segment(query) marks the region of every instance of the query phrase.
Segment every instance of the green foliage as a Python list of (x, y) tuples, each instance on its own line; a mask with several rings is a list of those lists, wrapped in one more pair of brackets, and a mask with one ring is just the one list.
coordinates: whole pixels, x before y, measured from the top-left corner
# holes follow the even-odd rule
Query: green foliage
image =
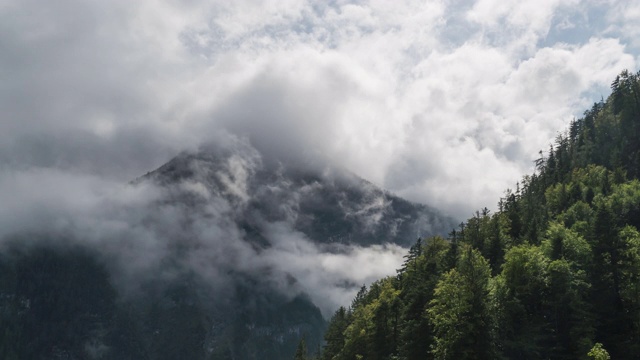
[(566, 260), (571, 264), (574, 269), (580, 269), (587, 270), (592, 261), (592, 251), (590, 245), (581, 235), (574, 231), (565, 227), (559, 223), (553, 222), (550, 224), (542, 244), (542, 248), (547, 257), (553, 260), (562, 259)]
[(587, 355), (588, 355), (590, 359), (599, 360), (608, 360), (611, 358), (608, 352), (604, 349), (602, 344), (600, 343), (596, 343)]
[(305, 339), (303, 335), (300, 341), (296, 350), (296, 352), (294, 356), (294, 360), (307, 360), (308, 358), (308, 352)]
[(400, 313), (399, 290), (395, 289), (392, 278), (387, 278), (372, 284), (370, 294), (375, 293), (377, 297), (373, 297), (366, 303), (362, 303), (353, 310), (353, 320), (344, 332), (345, 337), (343, 350), (337, 355), (337, 359), (350, 359), (360, 356), (369, 359), (386, 359), (396, 351), (399, 334), (399, 319)]
[(563, 223), (567, 228), (571, 229), (584, 237), (588, 234), (588, 224), (592, 222), (593, 215), (593, 210), (590, 205), (583, 201), (577, 201), (566, 210), (557, 216), (557, 220)]
[(434, 328), (434, 343), (432, 353), (436, 359), (492, 359), (494, 355), (491, 320), (488, 315), (488, 303), (490, 268), (488, 263), (477, 250), (467, 247), (463, 252), (457, 267), (444, 274), (434, 291), (434, 296), (427, 311), (427, 315)]
[(340, 307), (333, 316), (329, 323), (327, 330), (324, 336), (326, 343), (321, 355), (321, 360), (330, 360), (339, 354), (343, 347), (345, 342), (344, 333), (349, 323), (347, 311), (344, 307)]
[(551, 345), (550, 354), (553, 359), (570, 359), (579, 358), (591, 347), (591, 340), (594, 336), (593, 319), (590, 306), (588, 302), (590, 286), (585, 272), (575, 268), (569, 261), (563, 259), (552, 261), (548, 266), (548, 297), (544, 300), (549, 312), (549, 326), (552, 335), (549, 340)]
[[(342, 329), (346, 340), (342, 349), (338, 352), (339, 342), (328, 342), (324, 354), (337, 354), (322, 359), (501, 359), (635, 359), (640, 358), (640, 158), (640, 75), (624, 71), (612, 83), (612, 94), (607, 100), (596, 103), (580, 119), (572, 121), (567, 132), (559, 134), (546, 156), (542, 151), (535, 162), (536, 173), (525, 177), (499, 201), (499, 211), (493, 214), (484, 208), (451, 232), (448, 239), (434, 238), (422, 240), (412, 247), (396, 279), (385, 279), (357, 297), (348, 316), (337, 312), (332, 323), (336, 329)], [(394, 316), (400, 314), (399, 322)]]
[(629, 326), (630, 330), (628, 334), (629, 346), (634, 354), (640, 353), (640, 322), (640, 234), (636, 228), (631, 226), (626, 226), (621, 230), (619, 235), (622, 243), (621, 258), (621, 264), (620, 295), (627, 320), (631, 322)]
[(548, 269), (550, 261), (538, 246), (522, 245), (510, 249), (505, 255), (505, 261), (502, 272), (496, 279), (496, 306), (498, 319), (501, 324), (500, 331), (505, 355), (509, 358), (531, 359), (544, 357), (547, 341), (549, 326), (547, 318), (548, 310), (543, 300), (548, 295)]
[(461, 354), (455, 352), (458, 344), (467, 334), (468, 330), (465, 325), (467, 325), (465, 317), (469, 315), (471, 311), (471, 294), (465, 291), (461, 291), (465, 286), (465, 278), (455, 269), (451, 269), (442, 279), (435, 290), (435, 299), (431, 301), (431, 306), (428, 310), (428, 315), (431, 322), (435, 328), (435, 344), (433, 352), (436, 358), (441, 359), (452, 358)]
[(401, 357), (410, 359), (415, 358), (424, 358), (429, 354), (433, 328), (424, 314), (424, 310), (431, 299), (434, 290), (442, 273), (448, 269), (447, 257), (451, 256), (449, 243), (440, 237), (434, 237), (426, 240), (420, 255), (402, 276), (402, 284), (400, 296), (400, 301), (402, 302), (399, 353)]

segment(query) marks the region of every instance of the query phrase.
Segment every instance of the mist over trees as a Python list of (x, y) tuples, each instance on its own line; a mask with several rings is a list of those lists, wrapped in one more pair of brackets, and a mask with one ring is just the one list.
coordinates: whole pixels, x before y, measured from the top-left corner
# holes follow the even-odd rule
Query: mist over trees
[[(314, 273), (299, 279), (274, 261), (293, 257), (273, 256), (256, 268), (256, 262), (275, 248), (277, 256), (290, 247), (293, 255), (309, 259), (324, 254), (336, 255), (313, 241), (329, 240), (326, 224), (339, 225), (338, 236), (360, 228), (362, 234), (407, 234), (394, 225), (396, 214), (405, 214), (404, 221), (411, 223), (426, 209), (382, 192), (363, 181), (331, 181), (315, 176), (274, 176), (267, 202), (250, 203), (246, 190), (261, 189), (261, 175), (251, 187), (234, 186), (245, 172), (244, 158), (226, 158), (228, 174), (220, 164), (189, 155), (168, 164), (158, 182), (173, 189), (170, 199), (159, 197), (147, 204), (160, 214), (146, 213), (141, 224), (125, 215), (130, 222), (107, 221), (103, 224), (147, 225), (155, 220), (154, 235), (167, 241), (144, 249), (163, 250), (150, 268), (160, 272), (138, 281), (139, 293), (125, 297), (118, 286), (118, 274), (110, 257), (121, 250), (92, 244), (69, 240), (78, 234), (27, 233), (3, 240), (0, 255), (0, 359), (310, 359), (333, 360), (370, 359), (640, 359), (640, 75), (624, 71), (612, 82), (612, 94), (587, 110), (582, 118), (573, 121), (535, 161), (536, 171), (505, 192), (495, 213), (483, 208), (446, 235), (416, 239), (396, 274), (362, 287), (349, 306), (340, 307), (327, 323), (317, 305), (301, 290)], [(271, 215), (292, 188), (301, 195), (287, 210), (300, 208), (309, 210), (283, 214), (271, 222), (261, 214)], [(217, 288), (207, 283), (202, 268), (231, 281)], [(237, 268), (239, 262), (219, 250), (236, 248), (250, 266)], [(364, 248), (344, 243), (351, 255)], [(178, 171), (204, 169), (195, 183), (193, 173)], [(384, 225), (383, 232), (370, 232), (371, 224)], [(211, 233), (211, 220), (219, 222), (219, 232)], [(332, 283), (327, 289), (358, 286)], [(220, 207), (206, 207), (212, 196)], [(198, 205), (209, 211), (193, 214)], [(327, 204), (341, 209), (342, 213), (327, 209)], [(370, 236), (365, 245), (381, 241)], [(214, 261), (224, 257), (224, 267)], [(203, 176), (214, 170), (217, 177)], [(440, 219), (435, 212), (427, 219)]]
[[(283, 359), (295, 353), (300, 335), (305, 334), (307, 349), (319, 349), (328, 316), (355, 293), (362, 282), (369, 282), (392, 271), (402, 259), (404, 248), (415, 236), (443, 233), (455, 223), (433, 208), (407, 201), (387, 192), (345, 170), (324, 163), (277, 158), (256, 150), (248, 140), (230, 136), (227, 143), (213, 143), (195, 152), (183, 152), (159, 168), (99, 196), (75, 186), (73, 195), (82, 202), (66, 204), (63, 190), (56, 197), (25, 206), (31, 216), (0, 230), (0, 358), (121, 359)], [(50, 190), (37, 188), (35, 198), (45, 197)], [(66, 177), (55, 185), (73, 186)]]
[(388, 359), (640, 359), (640, 177), (640, 74), (623, 71), (612, 83), (612, 94), (606, 99), (596, 103), (557, 137), (547, 153), (542, 151), (535, 162), (536, 172), (524, 177), (514, 190), (507, 190), (499, 202), (499, 211), (492, 213), (486, 209), (479, 211), (444, 238), (437, 236), (418, 240), (408, 253), (397, 275), (378, 280), (360, 292), (348, 308), (340, 308), (330, 321), (325, 336), (326, 345), (316, 357), (323, 360)]

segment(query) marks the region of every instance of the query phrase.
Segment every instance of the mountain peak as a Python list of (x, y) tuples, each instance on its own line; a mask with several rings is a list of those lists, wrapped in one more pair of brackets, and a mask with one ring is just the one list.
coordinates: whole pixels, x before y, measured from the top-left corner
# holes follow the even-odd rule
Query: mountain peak
[(363, 245), (380, 244), (390, 242), (408, 246), (418, 237), (443, 234), (452, 227), (453, 220), (424, 205), (410, 202), (383, 190), (345, 169), (331, 165), (310, 157), (305, 161), (288, 159), (283, 161), (263, 155), (249, 145), (245, 144), (223, 147), (210, 145), (193, 152), (183, 152), (165, 164), (135, 181), (149, 181), (169, 189), (173, 201), (204, 205), (214, 202), (223, 203), (231, 209), (234, 219), (249, 234), (261, 233), (266, 223), (285, 222), (317, 243), (339, 243)]

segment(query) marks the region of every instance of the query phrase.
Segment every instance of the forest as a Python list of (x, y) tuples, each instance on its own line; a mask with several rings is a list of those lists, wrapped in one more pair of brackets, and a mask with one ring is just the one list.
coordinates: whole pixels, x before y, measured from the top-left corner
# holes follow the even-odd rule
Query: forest
[(623, 71), (611, 84), (611, 96), (596, 103), (563, 132), (559, 133), (548, 151), (540, 151), (533, 174), (524, 176), (513, 190), (507, 190), (493, 213), (485, 208), (451, 231), (447, 238), (437, 236), (415, 241), (396, 275), (381, 279), (360, 290), (349, 306), (339, 308), (330, 320), (322, 349), (308, 349), (302, 337), (294, 359), (349, 360), (426, 359), (640, 359), (640, 74)]

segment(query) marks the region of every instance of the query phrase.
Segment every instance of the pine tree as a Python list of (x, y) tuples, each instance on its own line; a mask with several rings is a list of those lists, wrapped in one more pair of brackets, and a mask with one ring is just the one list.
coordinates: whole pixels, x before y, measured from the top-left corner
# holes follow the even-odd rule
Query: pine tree
[(324, 360), (331, 360), (337, 355), (344, 346), (345, 339), (344, 338), (344, 332), (349, 324), (347, 311), (344, 307), (340, 307), (333, 316), (330, 321), (324, 336), (326, 344), (323, 349), (321, 358)]
[(303, 336), (298, 344), (294, 358), (294, 360), (307, 360), (308, 358), (308, 351), (307, 349), (305, 337)]
[(462, 255), (457, 268), (453, 269), (446, 273), (438, 284), (434, 292), (434, 298), (430, 303), (427, 315), (434, 328), (434, 339), (433, 354), (436, 359), (492, 359), (496, 356), (493, 346), (491, 319), (488, 310), (488, 304), (490, 268), (488, 263), (477, 250), (467, 246)]

